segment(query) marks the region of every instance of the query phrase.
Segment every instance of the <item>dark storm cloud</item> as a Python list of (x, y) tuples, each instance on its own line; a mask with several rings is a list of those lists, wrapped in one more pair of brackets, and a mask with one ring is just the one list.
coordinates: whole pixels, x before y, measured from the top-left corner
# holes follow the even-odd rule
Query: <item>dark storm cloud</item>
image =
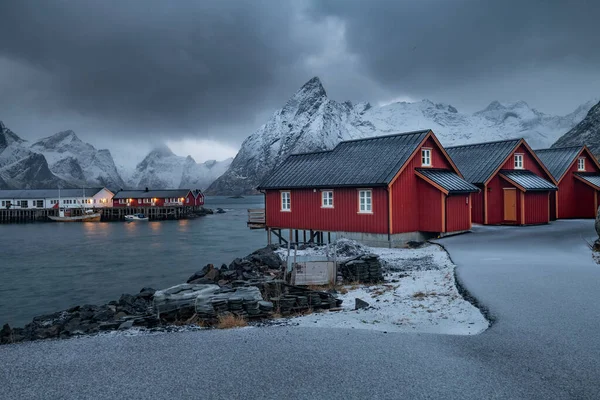
[(177, 0), (21, 0), (0, 2), (0, 117), (26, 137), (48, 135), (60, 129), (72, 129), (94, 137), (93, 133), (141, 138), (149, 134), (159, 138), (210, 137), (236, 145), (256, 128), (304, 82), (314, 75), (321, 75), (329, 95), (338, 100), (385, 100), (398, 97), (429, 98), (475, 109), (492, 100), (526, 100), (545, 111), (568, 112), (590, 98), (600, 96), (600, 69), (599, 28), (600, 2), (592, 1), (378, 0), (251, 0)]
[[(338, 17), (346, 22), (346, 35), (348, 50), (358, 55), (368, 72), (376, 81), (385, 86), (424, 96), (469, 84), (476, 80), (486, 81), (511, 77), (520, 73), (529, 74), (535, 79), (535, 74), (545, 70), (568, 73), (563, 79), (577, 78), (582, 73), (588, 78), (594, 80), (600, 67), (600, 25), (597, 21), (600, 10), (600, 1), (528, 1), (438, 0), (400, 1), (328, 0), (314, 3), (311, 14), (317, 19), (326, 15)], [(511, 87), (517, 97), (523, 94), (518, 78)]]
[[(85, 117), (107, 118), (134, 127), (159, 131), (202, 131), (220, 125), (252, 119), (257, 110), (269, 103), (269, 98), (278, 87), (285, 71), (295, 64), (304, 51), (301, 45), (291, 43), (289, 28), (294, 11), (288, 3), (276, 1), (221, 1), (211, 2), (191, 0), (166, 1), (134, 0), (90, 0), (56, 1), (21, 0), (0, 2), (0, 56), (21, 66), (39, 79), (45, 78), (45, 84), (35, 86), (44, 92), (35, 94), (36, 107), (53, 111), (65, 109)], [(9, 73), (5, 61), (2, 73), (5, 87), (13, 88), (12, 101), (24, 95), (11, 85), (16, 69)]]

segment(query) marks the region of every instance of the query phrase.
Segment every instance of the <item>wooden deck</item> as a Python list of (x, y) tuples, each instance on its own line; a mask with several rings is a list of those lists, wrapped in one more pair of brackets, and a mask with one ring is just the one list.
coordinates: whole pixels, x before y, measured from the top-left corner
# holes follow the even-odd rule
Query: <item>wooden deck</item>
[(248, 209), (248, 217), (247, 226), (251, 229), (265, 229), (266, 227), (265, 209), (264, 208), (260, 209)]

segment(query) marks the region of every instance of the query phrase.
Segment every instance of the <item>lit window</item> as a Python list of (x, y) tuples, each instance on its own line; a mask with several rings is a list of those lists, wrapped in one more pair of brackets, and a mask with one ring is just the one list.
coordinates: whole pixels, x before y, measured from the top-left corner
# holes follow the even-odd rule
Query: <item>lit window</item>
[(281, 211), (291, 211), (291, 197), (290, 192), (281, 192)]
[(322, 207), (325, 208), (333, 208), (333, 191), (322, 191)]
[(431, 166), (431, 149), (423, 149), (421, 150), (422, 162), (422, 166)]
[(360, 190), (359, 193), (359, 212), (362, 213), (371, 213), (372, 211), (372, 191), (370, 190)]
[(514, 169), (524, 169), (523, 162), (523, 154), (515, 154), (514, 159)]
[(578, 171), (585, 171), (585, 157), (580, 157), (578, 160)]

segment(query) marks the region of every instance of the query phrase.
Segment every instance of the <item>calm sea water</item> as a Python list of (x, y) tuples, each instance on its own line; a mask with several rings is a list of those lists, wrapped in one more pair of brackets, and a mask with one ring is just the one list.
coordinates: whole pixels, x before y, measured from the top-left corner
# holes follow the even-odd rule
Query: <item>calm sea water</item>
[(31, 321), (32, 317), (57, 311), (79, 304), (100, 304), (117, 299), (123, 293), (135, 294), (144, 286), (163, 288), (183, 282), (194, 272), (207, 263), (218, 265), (231, 262), (234, 258), (244, 256), (266, 244), (266, 233), (261, 230), (250, 230), (246, 227), (247, 209), (264, 207), (263, 196), (249, 196), (243, 199), (215, 197), (205, 199), (208, 208), (222, 207), (227, 213), (210, 215), (192, 220), (123, 223), (38, 223), (14, 225), (0, 225), (0, 326), (6, 322), (14, 326), (21, 326)]

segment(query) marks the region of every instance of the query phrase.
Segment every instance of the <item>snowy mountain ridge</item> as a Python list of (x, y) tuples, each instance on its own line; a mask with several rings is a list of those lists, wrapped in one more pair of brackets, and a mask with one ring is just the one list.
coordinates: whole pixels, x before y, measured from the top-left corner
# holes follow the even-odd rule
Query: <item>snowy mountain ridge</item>
[(367, 102), (354, 104), (350, 102), (339, 102), (329, 99), (319, 77), (314, 77), (305, 84), (262, 126), (245, 140), (229, 169), (210, 186), (206, 193), (224, 195), (256, 193), (256, 188), (268, 173), (291, 154), (330, 149), (342, 140), (346, 140), (423, 129), (432, 129), (445, 146), (520, 137), (525, 138), (534, 148), (549, 147), (557, 137), (581, 121), (593, 103), (588, 102), (566, 116), (554, 116), (542, 113), (522, 101), (506, 104), (494, 101), (484, 109), (473, 114), (461, 113), (451, 105), (424, 100), (417, 102), (398, 102), (381, 106), (373, 106)]
[(233, 159), (228, 159), (223, 161), (209, 160), (199, 165), (191, 156), (184, 157), (175, 155), (165, 144), (152, 150), (137, 166), (131, 177), (127, 183), (129, 187), (134, 188), (157, 187), (168, 189), (184, 188), (205, 189), (219, 176), (226, 171)]
[(176, 156), (166, 145), (153, 150), (137, 167), (132, 176), (124, 180), (116, 166), (111, 152), (106, 149), (97, 150), (94, 146), (83, 141), (71, 130), (63, 131), (37, 141), (31, 145), (9, 129), (0, 120), (0, 188), (38, 188), (96, 186), (103, 186), (116, 190), (123, 188), (139, 188), (150, 187), (159, 189), (176, 188), (204, 189), (227, 169), (232, 159), (221, 161), (210, 160), (198, 165), (193, 158)]
[(569, 131), (559, 138), (551, 147), (559, 147), (587, 145), (590, 149), (597, 157), (600, 156), (600, 101), (592, 107), (584, 118), (575, 126)]

